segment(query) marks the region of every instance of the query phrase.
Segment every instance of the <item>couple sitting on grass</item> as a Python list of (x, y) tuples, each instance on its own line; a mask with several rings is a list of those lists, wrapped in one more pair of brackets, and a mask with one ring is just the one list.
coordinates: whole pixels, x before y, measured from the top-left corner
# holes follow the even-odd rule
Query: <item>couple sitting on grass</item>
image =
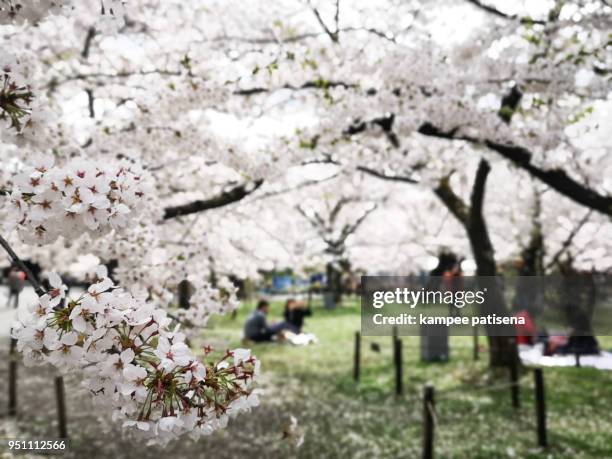
[(255, 342), (286, 341), (296, 345), (304, 345), (316, 342), (316, 337), (312, 334), (302, 333), (302, 329), (305, 317), (312, 315), (312, 310), (302, 302), (292, 299), (288, 299), (285, 305), (283, 321), (270, 325), (266, 322), (270, 307), (269, 302), (265, 300), (260, 300), (257, 305), (256, 310), (250, 315), (245, 324), (244, 329), (244, 338)]

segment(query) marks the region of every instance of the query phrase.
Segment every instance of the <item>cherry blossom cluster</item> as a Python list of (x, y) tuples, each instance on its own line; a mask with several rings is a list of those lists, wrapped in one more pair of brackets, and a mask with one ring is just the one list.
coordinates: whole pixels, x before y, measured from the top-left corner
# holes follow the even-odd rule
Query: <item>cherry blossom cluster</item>
[(61, 235), (67, 238), (75, 238), (86, 232), (96, 235), (104, 234), (113, 229), (123, 229), (143, 205), (148, 197), (148, 188), (140, 170), (132, 164), (95, 162), (84, 160), (75, 160), (62, 167), (54, 166), (53, 158), (41, 157), (36, 160), (35, 164), (16, 176), (10, 198), (12, 214), (11, 220), (25, 242), (43, 244), (54, 241)]
[(4, 63), (0, 71), (0, 121), (3, 123), (8, 123), (10, 127), (17, 131), (21, 131), (28, 120), (31, 110), (31, 105), (33, 98), (33, 94), (29, 86), (19, 80), (10, 64)]
[(78, 2), (74, 0), (0, 0), (0, 24), (29, 22), (31, 24), (37, 23), (50, 14), (67, 14), (74, 10), (79, 3), (85, 3), (87, 8), (95, 8), (104, 16), (113, 16), (118, 15), (122, 12), (126, 2), (123, 0), (100, 0), (84, 2), (81, 0)]
[[(112, 418), (125, 428), (154, 442), (162, 444), (185, 433), (196, 437), (207, 434), (226, 425), (229, 418), (256, 405), (258, 401), (250, 386), (259, 369), (259, 363), (245, 348), (228, 351), (215, 362), (201, 363), (185, 342), (185, 335), (176, 328), (170, 328), (171, 321), (163, 310), (114, 286), (101, 266), (97, 271), (97, 281), (77, 298), (66, 298), (66, 287), (55, 273), (48, 276), (52, 289), (39, 298), (38, 304), (19, 311), (19, 319), (12, 331), (19, 351), (23, 353), (26, 364), (50, 363), (64, 372), (82, 371), (85, 376), (84, 383), (99, 404), (112, 408)], [(208, 356), (213, 349), (206, 347), (203, 352)]]

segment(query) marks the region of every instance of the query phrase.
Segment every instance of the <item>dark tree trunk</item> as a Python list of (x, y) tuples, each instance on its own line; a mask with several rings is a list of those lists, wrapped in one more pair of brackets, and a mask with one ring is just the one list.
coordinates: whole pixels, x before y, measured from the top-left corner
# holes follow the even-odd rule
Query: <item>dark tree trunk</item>
[(523, 251), (521, 255), (522, 265), (519, 270), (519, 275), (524, 276), (540, 276), (544, 274), (544, 242), (540, 217), (541, 211), (541, 204), (540, 195), (536, 193), (535, 206), (533, 216), (533, 224), (528, 245)]
[(336, 268), (333, 263), (327, 263), (326, 270), (327, 281), (326, 288), (326, 292), (332, 295), (334, 306), (338, 305), (342, 299), (342, 271)]
[(178, 283), (178, 304), (179, 308), (184, 309), (190, 309), (190, 298), (192, 294), (192, 287), (189, 281), (185, 279)]
[(571, 336), (588, 337), (593, 337), (593, 316), (596, 305), (596, 287), (593, 273), (589, 272), (581, 272), (573, 268), (570, 260), (561, 266), (561, 280), (562, 284), (561, 293), (561, 305), (564, 311), (567, 324), (571, 329)]
[[(490, 167), (487, 161), (482, 159), (479, 165), (472, 191), (470, 205), (466, 204), (459, 196), (455, 194), (450, 185), (449, 177), (442, 179), (434, 192), (465, 229), (468, 237), (477, 267), (477, 275), (489, 277), (488, 282), (484, 280), (487, 285), (487, 296), (491, 301), (487, 312), (507, 315), (507, 309), (501, 288), (498, 282), (491, 282), (491, 277), (498, 275), (493, 246), (490, 239), (482, 210), (484, 200), (486, 180), (490, 171)], [(509, 336), (490, 336), (490, 330), (486, 330), (490, 347), (490, 366), (507, 365), (517, 360), (518, 356), (515, 337), (509, 332)], [(470, 141), (475, 140), (467, 138), (455, 138), (454, 132), (446, 133), (427, 123), (418, 130), (421, 134), (451, 139)], [(408, 183), (415, 183), (414, 178), (399, 176), (388, 176), (383, 173), (361, 168), (362, 171), (383, 179)]]
[[(481, 288), (487, 288), (487, 314), (507, 315), (507, 307), (499, 283), (489, 278), (497, 276), (497, 268), (493, 246), (488, 231), (485, 218), (482, 211), (483, 207), (487, 178), (491, 168), (484, 158), (479, 164), (472, 190), (469, 206), (464, 203), (460, 197), (455, 194), (451, 187), (448, 179), (443, 180), (435, 191), (437, 195), (464, 227), (468, 237), (477, 268), (476, 273), (481, 279)], [(490, 349), (490, 366), (507, 366), (517, 359), (517, 350), (514, 336), (491, 336), (490, 330), (486, 330)]]
[(173, 207), (164, 208), (164, 220), (175, 218), (225, 206), (241, 200), (258, 189), (263, 184), (263, 180), (257, 180), (249, 184), (245, 184), (237, 186), (228, 191), (224, 191), (219, 195), (206, 200), (199, 200), (182, 205)]

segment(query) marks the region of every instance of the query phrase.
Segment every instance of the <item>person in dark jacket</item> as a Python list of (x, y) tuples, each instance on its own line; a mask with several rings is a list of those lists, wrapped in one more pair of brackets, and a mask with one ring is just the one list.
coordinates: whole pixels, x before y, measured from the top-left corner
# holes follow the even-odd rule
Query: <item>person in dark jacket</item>
[(250, 315), (245, 324), (244, 329), (244, 336), (248, 339), (257, 342), (271, 341), (274, 335), (286, 328), (286, 324), (282, 322), (271, 326), (267, 324), (267, 317), (270, 307), (268, 301), (264, 300), (260, 300), (257, 305), (256, 310)]
[(299, 302), (292, 298), (286, 301), (284, 313), (285, 322), (287, 326), (287, 328), (295, 333), (301, 333), (304, 322), (304, 318), (312, 315), (312, 310), (308, 307), (303, 302)]

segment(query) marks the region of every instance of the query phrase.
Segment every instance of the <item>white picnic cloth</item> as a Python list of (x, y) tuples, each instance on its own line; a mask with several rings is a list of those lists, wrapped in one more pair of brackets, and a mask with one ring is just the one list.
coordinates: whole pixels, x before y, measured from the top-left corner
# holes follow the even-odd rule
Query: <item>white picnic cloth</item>
[[(519, 354), (522, 364), (529, 366), (560, 367), (571, 367), (576, 366), (576, 355), (555, 355), (549, 356), (543, 355), (544, 345), (540, 343), (533, 346), (519, 345)], [(612, 352), (601, 351), (599, 355), (582, 355), (579, 357), (580, 367), (590, 367), (605, 370), (612, 370)]]
[(286, 341), (293, 345), (298, 346), (303, 346), (319, 342), (317, 338), (314, 334), (310, 333), (302, 333), (298, 334), (291, 332), (286, 331), (284, 335)]

